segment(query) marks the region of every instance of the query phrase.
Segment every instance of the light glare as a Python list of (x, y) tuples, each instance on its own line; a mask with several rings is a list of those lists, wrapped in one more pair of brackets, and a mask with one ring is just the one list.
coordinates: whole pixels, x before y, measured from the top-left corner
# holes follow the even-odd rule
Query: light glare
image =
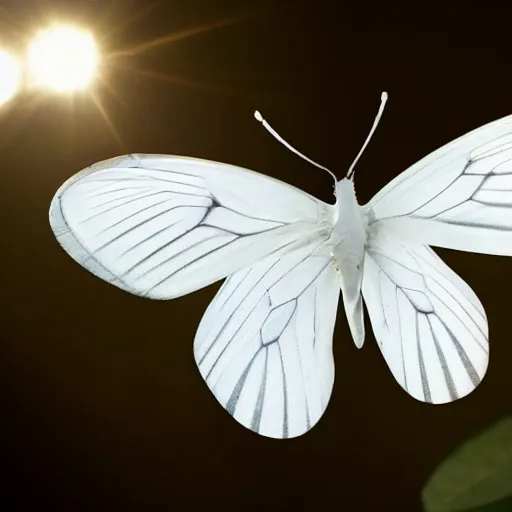
[(21, 80), (21, 69), (18, 60), (5, 51), (0, 50), (0, 105), (11, 99), (16, 93), (20, 86)]
[(98, 52), (94, 39), (90, 33), (68, 26), (57, 26), (40, 33), (31, 43), (28, 50), (28, 64), (30, 72), (35, 81), (38, 85), (48, 87), (60, 92), (66, 92), (84, 88), (88, 85), (95, 75), (98, 63)]

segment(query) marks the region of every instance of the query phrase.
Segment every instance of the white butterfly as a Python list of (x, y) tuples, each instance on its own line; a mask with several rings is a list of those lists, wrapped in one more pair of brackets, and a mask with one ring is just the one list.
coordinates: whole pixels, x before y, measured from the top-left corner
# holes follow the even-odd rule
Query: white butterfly
[[(446, 403), (468, 395), (482, 380), (488, 365), (488, 328), (485, 311), (475, 293), (430, 249), (430, 245), (479, 253), (512, 255), (512, 115), (477, 129), (427, 156), (394, 179), (366, 205), (357, 204), (353, 181), (353, 168), (375, 129), (387, 98), (385, 92), (372, 130), (346, 177), (335, 183), (336, 204), (329, 205), (296, 188), (261, 174), (226, 164), (176, 156), (130, 155), (99, 162), (72, 177), (57, 192), (50, 207), (50, 223), (59, 243), (77, 262), (99, 277), (131, 293), (154, 299), (172, 299), (227, 278), (201, 320), (193, 346), (198, 369), (218, 401), (242, 425), (266, 437), (289, 438), (302, 435), (318, 422), (329, 402), (334, 380), (332, 340), (340, 288), (352, 337), (359, 348), (364, 342), (363, 296), (377, 342), (396, 380), (413, 397), (423, 402)], [(287, 145), (258, 114), (267, 129)]]

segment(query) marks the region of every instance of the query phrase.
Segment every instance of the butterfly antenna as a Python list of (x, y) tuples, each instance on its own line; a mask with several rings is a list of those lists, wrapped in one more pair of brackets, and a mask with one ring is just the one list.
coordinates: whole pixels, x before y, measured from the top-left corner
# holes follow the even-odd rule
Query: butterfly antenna
[(381, 103), (377, 114), (372, 127), (369, 134), (366, 139), (363, 145), (349, 169), (345, 178), (352, 179), (354, 175), (354, 168), (369, 142), (374, 133), (381, 118), (383, 113), (386, 102), (387, 102), (388, 96), (387, 92), (382, 92), (381, 97)]
[(263, 127), (274, 137), (286, 147), (291, 151), (306, 161), (319, 168), (327, 172), (331, 175), (335, 182), (335, 187), (338, 180), (334, 173), (330, 170), (307, 157), (301, 153), (290, 144), (281, 137), (269, 124), (262, 116), (259, 111), (255, 111), (254, 115), (257, 120), (262, 123)]

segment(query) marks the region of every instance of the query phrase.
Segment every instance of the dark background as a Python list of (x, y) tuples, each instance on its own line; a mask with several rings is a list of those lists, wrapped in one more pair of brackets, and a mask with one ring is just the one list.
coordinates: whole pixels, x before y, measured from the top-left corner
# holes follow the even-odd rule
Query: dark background
[[(100, 85), (74, 98), (28, 90), (0, 109), (0, 227), (2, 235), (2, 288), (0, 388), (3, 395), (0, 440), (4, 510), (187, 510), (199, 505), (230, 510), (384, 510), (420, 511), (420, 489), (437, 464), (460, 442), (512, 410), (512, 342), (510, 336), (512, 259), (439, 250), (446, 262), (470, 284), (486, 308), (490, 327), (491, 361), (486, 379), (472, 395), (451, 405), (431, 406), (413, 400), (396, 384), (382, 358), (369, 327), (365, 347), (360, 351), (353, 346), (341, 306), (334, 339), (336, 382), (330, 405), (320, 423), (303, 437), (282, 442), (259, 437), (235, 423), (217, 403), (198, 373), (191, 353), (195, 330), (218, 284), (174, 301), (154, 302), (129, 295), (105, 283), (78, 266), (58, 245), (48, 224), (48, 208), (55, 191), (68, 177), (96, 161), (130, 152), (179, 154), (217, 160), (248, 167), (292, 183), (327, 201), (332, 201), (329, 175), (303, 162), (272, 139), (252, 116), (257, 108), (288, 141), (343, 176), (371, 127), (382, 89), (391, 95), (379, 129), (358, 166), (356, 182), (360, 202), (367, 202), (384, 184), (427, 153), (478, 126), (512, 113), (511, 11), (467, 6), (432, 8), (361, 5), (357, 10), (345, 2), (255, 2), (207, 0), (117, 1), (0, 1), (0, 44), (21, 52), (35, 30), (56, 19), (79, 24), (94, 31), (105, 56)], [(145, 43), (166, 37), (170, 40), (152, 46)], [(92, 99), (92, 92), (103, 109), (104, 117)]]

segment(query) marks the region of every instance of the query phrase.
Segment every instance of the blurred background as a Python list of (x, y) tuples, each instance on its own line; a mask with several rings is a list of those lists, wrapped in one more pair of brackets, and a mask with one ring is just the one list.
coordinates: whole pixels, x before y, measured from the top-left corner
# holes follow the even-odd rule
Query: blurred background
[(2, 0), (0, 9), (0, 173), (3, 288), (0, 369), (3, 417), (1, 431), (3, 510), (188, 510), (200, 505), (236, 510), (340, 509), (421, 511), (421, 490), (432, 471), (462, 441), (512, 411), (512, 345), (510, 337), (512, 258), (436, 250), (475, 291), (486, 309), (490, 331), (491, 360), (486, 379), (469, 397), (449, 405), (430, 406), (411, 399), (395, 382), (379, 352), (369, 325), (364, 349), (355, 349), (340, 306), (334, 340), (336, 382), (330, 405), (320, 423), (303, 437), (283, 442), (259, 437), (240, 426), (220, 407), (197, 371), (192, 350), (195, 329), (219, 284), (176, 300), (155, 302), (132, 296), (108, 285), (78, 266), (58, 245), (47, 222), (51, 197), (66, 179), (92, 163), (121, 154), (137, 152), (186, 155), (240, 165), (276, 177), (331, 203), (332, 184), (328, 175), (296, 157), (270, 137), (252, 115), (257, 108), (283, 137), (309, 156), (343, 177), (370, 129), (383, 89), (390, 97), (379, 128), (357, 167), (356, 183), (359, 202), (367, 202), (384, 184), (429, 152), (476, 127), (512, 113), (511, 8), (394, 7), (383, 4), (346, 5), (336, 1), (120, 0)]

